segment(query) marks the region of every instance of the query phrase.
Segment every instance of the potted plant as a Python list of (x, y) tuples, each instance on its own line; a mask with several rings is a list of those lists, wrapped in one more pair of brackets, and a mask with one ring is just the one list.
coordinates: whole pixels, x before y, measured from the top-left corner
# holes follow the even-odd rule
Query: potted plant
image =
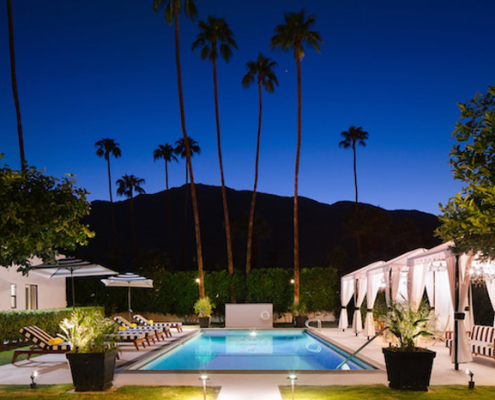
[(390, 388), (402, 390), (411, 390), (426, 391), (429, 385), (433, 363), (436, 353), (425, 348), (419, 347), (415, 344), (418, 338), (424, 336), (432, 336), (430, 325), (429, 309), (425, 303), (421, 304), (418, 310), (414, 310), (409, 307), (396, 302), (392, 306), (387, 319), (387, 323), (389, 330), (397, 339), (397, 344), (388, 348), (382, 348), (384, 356)]
[(198, 319), (200, 328), (209, 328), (211, 319), (211, 314), (214, 307), (208, 296), (203, 298), (198, 300), (194, 305), (194, 312), (198, 315)]
[(299, 328), (304, 328), (305, 324), (308, 319), (307, 314), (307, 309), (306, 305), (302, 302), (298, 302), (300, 303), (294, 303), (291, 307), (291, 311), (293, 315), (294, 325)]
[(63, 333), (58, 335), (69, 344), (71, 349), (66, 355), (69, 362), (73, 381), (76, 392), (95, 391), (103, 391), (111, 387), (114, 374), (117, 353), (116, 344), (116, 326), (114, 322), (106, 318), (97, 310), (84, 312), (75, 310), (71, 317), (62, 321), (60, 325)]

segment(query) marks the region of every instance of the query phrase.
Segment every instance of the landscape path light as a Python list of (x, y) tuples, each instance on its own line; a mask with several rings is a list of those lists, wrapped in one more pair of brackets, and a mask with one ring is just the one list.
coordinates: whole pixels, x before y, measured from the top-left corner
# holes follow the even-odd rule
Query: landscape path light
[(292, 400), (294, 400), (295, 390), (295, 381), (297, 380), (297, 376), (294, 374), (290, 374), (287, 379), (289, 379), (291, 382), (291, 388), (292, 396)]
[(466, 374), (469, 375), (470, 379), (470, 381), (468, 383), (468, 388), (470, 389), (474, 389), (475, 387), (475, 383), (473, 379), (474, 375), (474, 373), (468, 369), (466, 369)]
[(199, 380), (201, 380), (203, 384), (203, 388), (204, 400), (207, 400), (207, 394), (206, 390), (207, 386), (207, 382), (209, 379), (209, 377), (205, 374), (204, 374), (200, 376)]
[(31, 381), (30, 386), (31, 389), (35, 389), (37, 387), (36, 380), (37, 376), (38, 378), (38, 373), (35, 369), (35, 371), (33, 371), (30, 377)]

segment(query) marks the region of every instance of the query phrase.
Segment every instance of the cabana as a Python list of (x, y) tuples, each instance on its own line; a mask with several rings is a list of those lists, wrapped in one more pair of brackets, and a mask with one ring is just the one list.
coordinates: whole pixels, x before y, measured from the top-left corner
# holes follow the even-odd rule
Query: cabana
[[(438, 327), (445, 329), (454, 329), (454, 342), (452, 354), (452, 361), (458, 370), (458, 364), (473, 361), (466, 332), (471, 330), (474, 323), (470, 292), (471, 276), (476, 276), (485, 281), (492, 305), (495, 310), (495, 264), (477, 260), (472, 254), (455, 255), (450, 249), (454, 243), (448, 242), (428, 250), (419, 249), (408, 252), (387, 262), (380, 262), (371, 264), (343, 277), (342, 278), (342, 306), (346, 305), (352, 296), (351, 281), (354, 285), (355, 307), (360, 307), (366, 295), (368, 307), (365, 323), (364, 335), (370, 337), (375, 334), (372, 311), (376, 295), (380, 287), (385, 287), (387, 304), (391, 301), (407, 301), (412, 309), (417, 309), (423, 297), (425, 290), (430, 304), (436, 315)], [(360, 311), (355, 310), (353, 325), (356, 334), (361, 331)], [(341, 315), (340, 328), (344, 329), (345, 323)]]

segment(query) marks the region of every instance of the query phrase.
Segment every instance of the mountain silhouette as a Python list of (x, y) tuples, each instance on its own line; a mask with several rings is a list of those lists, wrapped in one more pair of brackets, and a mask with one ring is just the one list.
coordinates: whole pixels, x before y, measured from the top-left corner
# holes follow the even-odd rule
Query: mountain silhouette
[[(336, 266), (342, 274), (377, 260), (388, 260), (407, 251), (420, 247), (430, 248), (441, 242), (432, 233), (440, 223), (435, 215), (413, 210), (397, 210), (389, 211), (367, 204), (360, 203), (360, 219), (352, 221), (352, 212), (356, 204), (349, 201), (340, 201), (330, 205), (322, 203), (299, 196), (300, 254), (302, 267), (324, 266)], [(120, 257), (118, 266), (114, 262), (110, 203), (106, 201), (92, 201), (91, 212), (84, 220), (96, 234), (87, 246), (78, 248), (73, 255), (123, 271), (144, 270), (157, 264), (164, 264), (168, 269), (180, 270), (184, 269), (183, 259), (185, 186), (170, 189), (172, 233), (172, 241), (168, 240), (167, 191), (140, 195), (134, 198), (137, 244), (139, 254), (133, 259), (129, 200), (114, 202)], [(253, 268), (282, 267), (293, 268), (293, 198), (261, 193), (257, 193), (253, 256)], [(221, 187), (196, 184), (205, 270), (225, 269), (227, 265), (226, 244), (221, 193)], [(236, 269), (244, 270), (246, 249), (248, 217), (252, 191), (226, 189), (232, 228), (234, 260)], [(185, 270), (196, 270), (196, 252), (193, 211), (189, 200)], [(355, 229), (351, 226), (359, 227), (361, 242), (361, 254), (357, 253)], [(168, 249), (173, 242), (172, 251)]]

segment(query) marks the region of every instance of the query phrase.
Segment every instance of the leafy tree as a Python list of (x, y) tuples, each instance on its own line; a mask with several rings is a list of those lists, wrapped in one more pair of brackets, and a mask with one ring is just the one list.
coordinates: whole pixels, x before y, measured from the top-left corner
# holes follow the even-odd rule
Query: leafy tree
[(311, 14), (306, 20), (304, 8), (299, 13), (285, 13), (285, 24), (279, 25), (275, 28), (275, 34), (271, 39), (271, 46), (274, 48), (280, 47), (284, 51), (294, 50), (294, 57), (296, 61), (297, 71), (297, 96), (298, 100), (297, 119), (297, 144), (295, 168), (294, 207), (294, 291), (294, 304), (299, 303), (299, 271), (300, 267), (299, 252), (299, 231), (298, 208), (298, 181), (301, 141), (301, 62), (304, 56), (304, 45), (315, 48), (319, 52), (319, 45), (322, 41), (319, 32), (310, 30), (317, 19)]
[(118, 185), (117, 192), (118, 196), (124, 196), (130, 199), (130, 213), (132, 232), (133, 255), (134, 259), (137, 255), (137, 244), (135, 224), (134, 211), (133, 203), (134, 193), (144, 194), (145, 190), (141, 187), (146, 181), (133, 175), (129, 175), (125, 174), (122, 178), (117, 180), (116, 183)]
[(119, 253), (118, 244), (116, 223), (115, 216), (111, 181), (110, 155), (116, 158), (121, 157), (121, 151), (118, 143), (116, 143), (114, 139), (106, 138), (99, 140), (94, 144), (97, 149), (95, 154), (99, 157), (104, 157), (107, 163), (107, 169), (109, 188), (109, 195), (111, 206), (111, 214), (113, 234), (114, 244), (114, 249), (115, 265), (118, 266), (119, 264)]
[(270, 93), (273, 93), (276, 85), (278, 86), (278, 81), (273, 69), (278, 64), (269, 58), (265, 57), (260, 53), (256, 61), (250, 61), (246, 64), (247, 72), (242, 81), (243, 87), (248, 87), (256, 80), (258, 87), (259, 111), (255, 163), (255, 175), (250, 210), (248, 230), (246, 264), (246, 274), (249, 274), (251, 269), (252, 253), (253, 231), (255, 207), (256, 195), (258, 175), (260, 139), (261, 133), (262, 107), (262, 86)]
[(192, 19), (197, 15), (197, 11), (194, 0), (161, 0), (153, 0), (153, 7), (155, 12), (164, 5), (165, 9), (164, 16), (168, 24), (174, 23), (175, 33), (175, 53), (177, 74), (179, 102), (180, 110), (182, 134), (185, 142), (186, 152), (186, 168), (188, 168), (191, 181), (191, 193), (195, 223), (196, 245), (197, 254), (198, 272), (200, 282), (199, 287), (200, 298), (205, 297), (204, 278), (203, 258), (198, 206), (196, 192), (194, 181), (192, 164), (190, 159), (191, 153), (188, 148), (189, 144), (187, 140), (187, 135), (182, 84), (182, 75), (180, 59), (179, 32), (179, 11), (184, 11), (186, 16)]
[[(218, 100), (217, 73), (217, 64), (218, 52), (227, 63), (232, 55), (232, 49), (237, 49), (237, 45), (234, 39), (233, 33), (224, 19), (208, 16), (206, 21), (200, 21), (198, 25), (200, 30), (192, 46), (193, 52), (196, 48), (201, 47), (201, 60), (207, 59), (212, 62), (213, 70), (214, 97), (215, 109), (215, 115), (217, 135), (217, 147), (221, 180), (223, 208), (224, 212), (224, 221), (226, 236), (228, 267), (229, 274), (232, 276), (234, 272), (232, 249), (231, 229), (226, 192), (223, 166), (221, 144), (220, 124)], [(234, 302), (234, 298), (230, 299)]]
[(13, 170), (4, 165), (0, 170), (0, 265), (7, 267), (18, 265), (25, 274), (31, 267), (30, 258), (34, 256), (41, 258), (45, 263), (55, 262), (57, 249), (74, 250), (77, 245), (86, 245), (88, 239), (94, 236), (87, 225), (81, 224), (80, 219), (89, 214), (90, 204), (86, 200), (87, 191), (83, 189), (75, 187), (75, 181), (70, 174), (61, 180), (44, 174), (33, 167), (27, 165), (24, 171)]
[(459, 180), (465, 184), (460, 193), (450, 199), (446, 205), (439, 204), (443, 214), (439, 217), (442, 224), (435, 232), (445, 241), (450, 240), (454, 241), (456, 251), (462, 253), (471, 251), (480, 253), (483, 258), (490, 259), (495, 259), (495, 86), (490, 86), (486, 94), (476, 94), (473, 99), (465, 104), (459, 104), (461, 115), (451, 136), (457, 141), (450, 153), (450, 163), (453, 167), (454, 179)]
[(171, 211), (171, 203), (169, 187), (168, 180), (168, 163), (173, 161), (178, 162), (178, 160), (175, 154), (175, 149), (170, 144), (166, 143), (163, 145), (158, 145), (158, 148), (154, 150), (153, 155), (154, 162), (155, 161), (160, 159), (164, 159), (165, 169), (165, 185), (167, 193), (167, 210), (169, 237), (169, 255), (173, 260), (173, 247), (172, 234)]
[(14, 30), (13, 25), (12, 0), (7, 0), (8, 23), (9, 37), (10, 60), (11, 70), (11, 76), (13, 95), (15, 106), (16, 111), (17, 125), (19, 146), (21, 166), (21, 169), (24, 170), (26, 166), (26, 162), (24, 148), (23, 134), (20, 108), (18, 91), (17, 84), (17, 80), (15, 64)]
[(184, 215), (183, 242), (182, 255), (182, 261), (183, 269), (186, 270), (187, 239), (188, 211), (188, 163), (188, 159), (186, 155), (186, 149), (189, 148), (190, 153), (189, 160), (196, 154), (200, 154), (201, 150), (199, 144), (192, 138), (188, 136), (187, 141), (188, 144), (187, 148), (185, 143), (184, 139), (180, 139), (175, 142), (175, 153), (186, 159), (185, 172), (184, 204), (185, 208)]

